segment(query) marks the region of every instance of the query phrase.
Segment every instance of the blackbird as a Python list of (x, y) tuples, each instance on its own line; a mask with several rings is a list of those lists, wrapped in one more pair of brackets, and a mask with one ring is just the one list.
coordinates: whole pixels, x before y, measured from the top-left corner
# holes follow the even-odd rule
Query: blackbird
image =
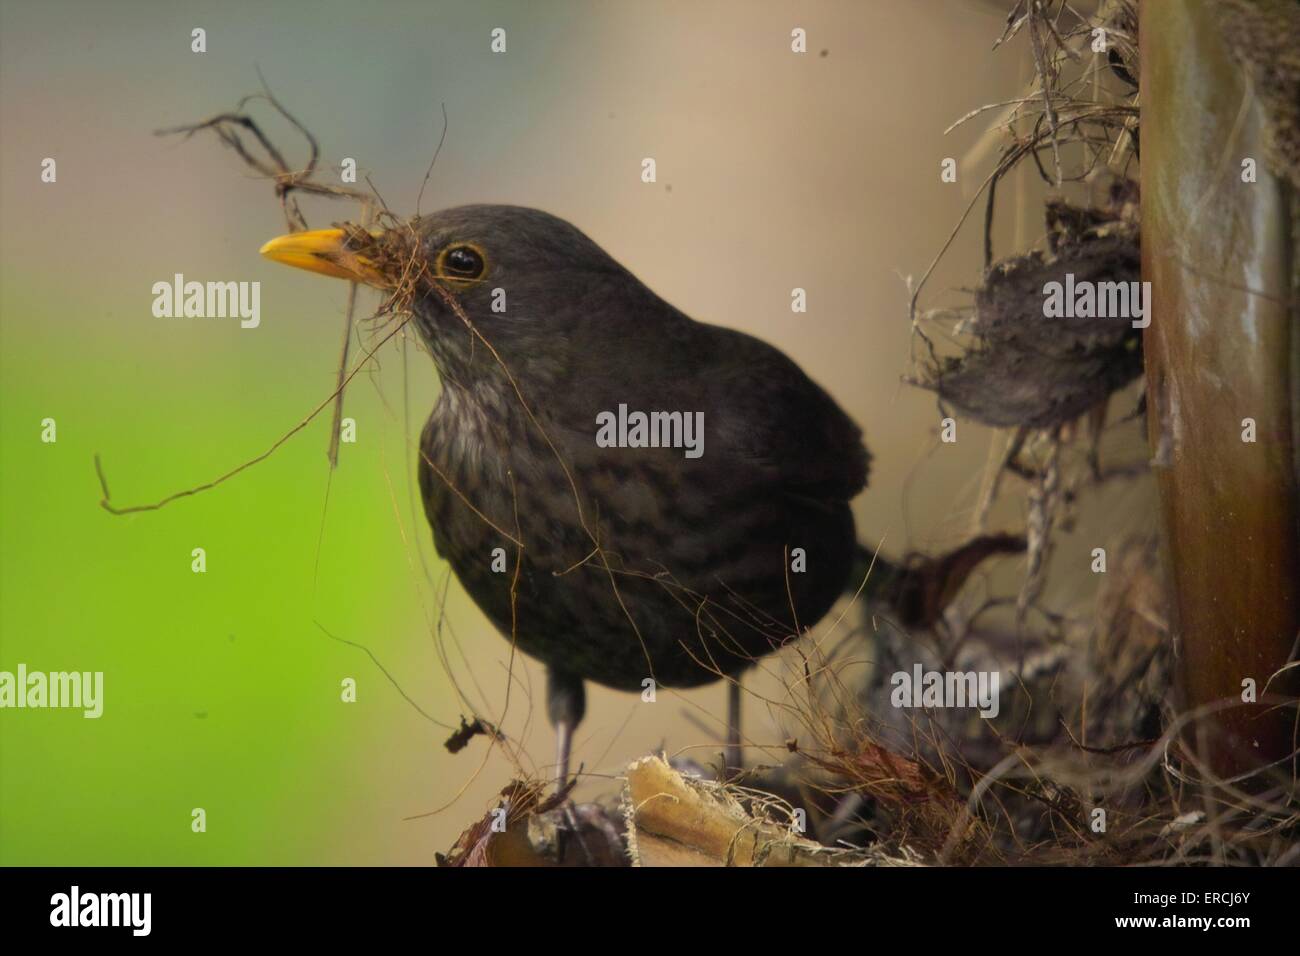
[(570, 740), (585, 708), (584, 680), (626, 691), (730, 682), (728, 766), (738, 765), (739, 676), (746, 667), (816, 623), (844, 590), (857, 545), (849, 501), (865, 486), (870, 459), (859, 429), (830, 397), (779, 350), (747, 334), (694, 320), (663, 300), (571, 223), (533, 208), (471, 204), (408, 220), (392, 238), (412, 249), (411, 257), (381, 257), (387, 237), (350, 227), (294, 233), (268, 242), (261, 253), (276, 261), (389, 289), (407, 283), (407, 308), (440, 374), (441, 394), (420, 438), (419, 485), (436, 547), (472, 598), (502, 633), (547, 667), (549, 716), (557, 732), (557, 777), (567, 780)]

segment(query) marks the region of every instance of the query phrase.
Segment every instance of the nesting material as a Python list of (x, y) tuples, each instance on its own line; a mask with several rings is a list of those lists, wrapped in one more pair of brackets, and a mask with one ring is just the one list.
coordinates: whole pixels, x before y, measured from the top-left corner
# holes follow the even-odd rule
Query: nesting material
[(1138, 227), (1115, 210), (1085, 209), (1060, 201), (1048, 204), (1049, 249), (1001, 259), (988, 270), (976, 294), (974, 310), (961, 328), (969, 340), (964, 353), (939, 360), (910, 382), (936, 392), (944, 406), (989, 426), (1045, 429), (1072, 422), (1142, 375), (1141, 330), (1124, 318), (1044, 317), (1045, 285), (1090, 282), (1135, 282), (1141, 277)]
[[(649, 756), (629, 765), (622, 799), (629, 851), (635, 866), (909, 866), (918, 864), (909, 855), (890, 856), (879, 850), (831, 848), (805, 838), (796, 829), (797, 814), (771, 796), (683, 775), (658, 756)], [(746, 801), (754, 805), (760, 815), (745, 806)]]
[(437, 854), (436, 861), (439, 866), (469, 867), (627, 866), (629, 861), (621, 816), (615, 808), (596, 803), (572, 804), (568, 802), (568, 788), (558, 793), (550, 792), (541, 782), (517, 780), (503, 788), (496, 806), (465, 830), (447, 854)]
[(1258, 98), (1264, 117), (1264, 162), (1273, 173), (1300, 190), (1300, 15), (1294, 0), (1220, 0), (1214, 8), (1232, 56), (1250, 77), (1253, 95)]

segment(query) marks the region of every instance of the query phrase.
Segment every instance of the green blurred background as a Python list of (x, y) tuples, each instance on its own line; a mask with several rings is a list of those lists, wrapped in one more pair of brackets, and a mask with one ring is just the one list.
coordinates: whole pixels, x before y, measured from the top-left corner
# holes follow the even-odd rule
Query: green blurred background
[[(116, 518), (101, 510), (92, 456), (101, 453), (116, 504), (144, 503), (209, 479), (263, 450), (331, 392), (347, 286), (261, 261), (256, 249), (285, 228), (274, 194), (211, 137), (157, 138), (151, 131), (222, 112), (259, 87), (255, 69), (320, 140), (326, 167), (353, 156), (395, 211), (411, 212), (447, 108), (451, 126), (423, 206), (490, 200), (539, 206), (574, 221), (666, 298), (696, 317), (749, 330), (783, 347), (862, 422), (876, 457), (871, 490), (857, 505), (862, 538), (893, 553), (959, 538), (989, 445), (978, 429), (934, 465), (934, 400), (898, 383), (909, 367), (906, 274), (922, 272), (986, 171), (940, 185), (939, 159), (965, 156), (980, 129), (941, 131), (970, 108), (1011, 94), (1026, 73), (1021, 52), (987, 53), (1006, 11), (976, 2), (677, 3), (0, 3), (0, 669), (103, 670), (106, 702), (99, 721), (64, 710), (0, 711), (0, 864), (426, 864), (486, 807), (513, 769), (481, 739), (454, 758), (441, 745), (464, 709), (449, 687), (452, 676), (497, 716), (507, 687), (508, 646), (480, 617), (434, 556), (413, 492), (411, 444), (437, 392), (428, 356), (391, 344), (346, 395), (359, 440), (344, 448), (325, 509), (327, 415), (234, 481), (156, 512)], [(575, 752), (593, 775), (584, 793), (612, 790), (604, 776), (651, 748), (717, 752), (724, 692), (709, 688), (642, 707), (635, 697), (596, 689)], [(188, 279), (261, 281), (261, 328), (246, 331), (235, 320), (155, 319), (150, 287), (179, 271)], [(551, 759), (552, 736), (527, 695), (543, 685), (533, 664), (521, 667), (504, 725), (540, 767)], [(970, 234), (934, 280), (936, 289), (974, 283), (979, 235)], [(369, 648), (438, 725), (419, 715), (362, 652), (326, 638), (319, 626)], [(781, 730), (758, 704), (747, 705), (747, 734), (779, 742)], [(465, 651), (444, 668), (433, 632), (443, 617)], [(306, 204), (313, 226), (354, 215), (351, 206)], [(303, 155), (291, 132), (264, 112), (272, 137), (296, 159)], [(1001, 248), (1037, 216), (999, 222)], [(810, 54), (789, 53), (791, 27), (808, 30)], [(789, 312), (793, 286), (808, 289), (809, 314)], [(640, 183), (641, 157), (657, 158), (658, 184)], [(489, 30), (507, 29), (508, 53), (489, 53)], [(189, 52), (192, 28), (207, 29), (207, 53)], [(40, 182), (42, 158), (57, 159), (58, 183)], [(43, 418), (57, 419), (57, 444), (39, 441)], [(190, 572), (194, 547), (207, 549), (208, 573)], [(358, 680), (357, 703), (340, 702), (343, 678)], [(190, 831), (193, 807), (207, 810), (207, 833)]]

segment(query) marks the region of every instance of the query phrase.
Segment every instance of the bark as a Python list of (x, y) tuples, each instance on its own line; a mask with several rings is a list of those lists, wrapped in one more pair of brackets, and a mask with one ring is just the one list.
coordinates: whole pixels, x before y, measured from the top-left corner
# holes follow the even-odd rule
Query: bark
[[(1231, 56), (1213, 3), (1152, 0), (1141, 5), (1142, 278), (1151, 282), (1152, 321), (1145, 334), (1150, 437), (1158, 478), (1174, 588), (1180, 663), (1181, 707), (1190, 708), (1232, 702), (1200, 722), (1197, 746), (1219, 775), (1236, 775), (1294, 752), (1295, 707), (1273, 705), (1295, 690), (1296, 669), (1264, 686), (1291, 657), (1300, 624), (1295, 437), (1297, 322), (1293, 290), (1295, 255), (1290, 187), (1264, 163), (1269, 122), (1255, 86)], [(1247, 677), (1259, 687), (1260, 703), (1240, 702)], [(1257, 182), (1243, 182), (1242, 160), (1256, 160)], [(1256, 442), (1242, 441), (1245, 418), (1255, 421)]]

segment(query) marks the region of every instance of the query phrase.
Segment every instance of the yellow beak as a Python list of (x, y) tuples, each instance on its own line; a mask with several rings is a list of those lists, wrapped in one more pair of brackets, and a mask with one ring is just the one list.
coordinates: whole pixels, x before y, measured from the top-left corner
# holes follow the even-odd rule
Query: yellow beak
[(342, 229), (332, 228), (291, 233), (271, 240), (261, 247), (260, 254), (271, 260), (317, 273), (364, 283), (382, 288), (391, 288), (395, 283), (374, 262), (348, 248), (346, 241), (347, 233)]

